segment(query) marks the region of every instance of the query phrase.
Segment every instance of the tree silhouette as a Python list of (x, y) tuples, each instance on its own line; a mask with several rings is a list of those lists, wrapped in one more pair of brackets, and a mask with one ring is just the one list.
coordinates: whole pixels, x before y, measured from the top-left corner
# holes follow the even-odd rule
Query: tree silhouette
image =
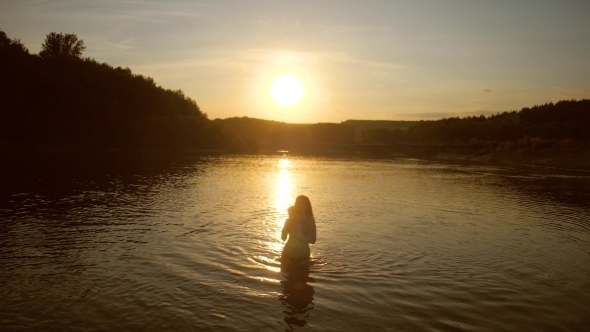
[(39, 56), (31, 54), (18, 39), (11, 39), (0, 29), (0, 151), (4, 144), (23, 144), (53, 146), (69, 148), (146, 149), (224, 149), (235, 152), (256, 150), (259, 143), (267, 149), (289, 149), (312, 152), (343, 150), (359, 141), (367, 145), (426, 144), (464, 146), (495, 146), (502, 149), (517, 146), (540, 148), (555, 146), (571, 148), (581, 146), (587, 147), (590, 140), (590, 100), (567, 100), (524, 108), (520, 111), (505, 112), (490, 116), (453, 117), (434, 121), (373, 121), (351, 120), (340, 123), (295, 124), (247, 118), (236, 118), (209, 120), (196, 102), (179, 90), (163, 89), (150, 77), (134, 73), (128, 68), (115, 67), (89, 58), (80, 59), (85, 47), (75, 34), (49, 33)]
[(79, 40), (76, 34), (70, 33), (66, 34), (52, 32), (47, 35), (45, 41), (42, 45), (42, 49), (39, 55), (44, 59), (56, 57), (66, 57), (81, 58), (82, 53), (86, 48), (82, 39)]
[(15, 54), (16, 53), (28, 53), (28, 50), (22, 43), (19, 39), (10, 39), (6, 34), (4, 31), (0, 30), (0, 52), (4, 54), (9, 53)]

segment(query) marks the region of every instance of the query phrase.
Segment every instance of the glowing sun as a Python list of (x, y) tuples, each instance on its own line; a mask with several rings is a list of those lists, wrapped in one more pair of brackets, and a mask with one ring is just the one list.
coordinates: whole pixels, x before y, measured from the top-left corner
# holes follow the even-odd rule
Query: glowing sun
[(303, 84), (301, 80), (294, 76), (289, 74), (285, 74), (280, 76), (273, 80), (270, 86), (269, 92), (272, 99), (279, 105), (285, 107), (290, 107), (295, 105), (301, 100), (305, 93), (305, 89)]

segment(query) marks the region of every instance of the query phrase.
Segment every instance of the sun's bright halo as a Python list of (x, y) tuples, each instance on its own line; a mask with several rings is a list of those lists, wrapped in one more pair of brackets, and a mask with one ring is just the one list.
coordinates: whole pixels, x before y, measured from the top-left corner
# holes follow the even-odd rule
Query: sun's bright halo
[(305, 89), (303, 84), (300, 79), (290, 74), (283, 74), (272, 81), (270, 85), (269, 92), (272, 99), (279, 105), (285, 107), (290, 107), (295, 105), (301, 100), (305, 93)]

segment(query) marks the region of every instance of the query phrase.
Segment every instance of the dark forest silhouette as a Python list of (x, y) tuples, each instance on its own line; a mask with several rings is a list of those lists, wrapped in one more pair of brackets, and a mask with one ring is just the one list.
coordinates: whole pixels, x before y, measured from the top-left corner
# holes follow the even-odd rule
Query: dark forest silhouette
[(33, 54), (17, 39), (11, 39), (0, 29), (0, 142), (4, 145), (53, 146), (66, 148), (153, 149), (212, 149), (237, 152), (256, 152), (261, 148), (294, 150), (306, 146), (315, 146), (311, 149), (300, 149), (320, 153), (334, 150), (334, 146), (355, 146), (354, 151), (375, 151), (374, 146), (415, 145), (494, 146), (537, 148), (560, 146), (587, 146), (590, 139), (590, 100), (562, 101), (489, 116), (456, 117), (430, 121), (385, 121), (349, 120), (339, 123), (294, 124), (243, 117), (209, 120), (194, 100), (184, 95), (182, 91), (165, 89), (157, 85), (151, 77), (135, 74), (128, 68), (115, 67), (89, 58), (83, 58), (84, 42), (74, 34), (52, 33), (48, 34), (38, 55)]
[(0, 139), (10, 142), (50, 145), (65, 147), (134, 148), (219, 148), (231, 143), (232, 138), (222, 135), (222, 129), (214, 125), (200, 109), (194, 100), (187, 97), (179, 90), (173, 91), (157, 86), (152, 78), (133, 73), (129, 68), (114, 67), (89, 58), (81, 58), (85, 44), (73, 34), (49, 33), (39, 55), (30, 54), (19, 40), (9, 38), (0, 30), (0, 99), (2, 103)]
[(489, 116), (469, 116), (461, 118), (457, 117), (426, 121), (388, 121), (348, 120), (338, 124), (332, 123), (306, 124), (287, 124), (280, 122), (241, 117), (215, 120), (231, 131), (257, 142), (320, 144), (358, 144), (365, 145), (376, 144), (380, 145), (399, 144), (451, 144), (455, 145), (468, 144), (472, 145), (513, 142), (520, 143), (535, 144), (539, 147), (546, 146), (564, 141), (587, 144), (590, 139), (590, 106), (590, 100), (564, 101), (526, 108), (519, 111), (504, 112)]
[(487, 117), (483, 116), (470, 116), (462, 118), (455, 117), (432, 121), (421, 121), (407, 129), (379, 129), (367, 130), (363, 132), (363, 140), (367, 142), (380, 143), (469, 143), (487, 141), (516, 141), (527, 138), (545, 141), (554, 140), (590, 140), (590, 133), (587, 129), (590, 124), (590, 100), (584, 100), (576, 101), (559, 101), (555, 104), (550, 103), (530, 108), (524, 108), (520, 111), (505, 112)]

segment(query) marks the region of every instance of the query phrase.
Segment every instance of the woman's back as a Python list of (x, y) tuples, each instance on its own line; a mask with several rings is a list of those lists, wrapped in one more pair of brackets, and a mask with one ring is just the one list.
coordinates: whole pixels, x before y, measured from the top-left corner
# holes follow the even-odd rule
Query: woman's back
[(309, 242), (309, 235), (306, 229), (305, 224), (307, 220), (305, 216), (295, 215), (297, 216), (290, 217), (287, 221), (283, 233), (288, 233), (288, 239), (283, 252), (285, 254), (291, 258), (304, 258), (309, 257), (310, 253)]
[(295, 205), (289, 208), (289, 217), (286, 221), (282, 233), (282, 240), (288, 239), (284, 247), (281, 259), (282, 263), (281, 269), (283, 269), (283, 264), (287, 264), (293, 266), (301, 266), (301, 264), (309, 264), (310, 252), (309, 243), (314, 244), (316, 240), (316, 227), (310, 200), (305, 196), (301, 195), (296, 198)]

